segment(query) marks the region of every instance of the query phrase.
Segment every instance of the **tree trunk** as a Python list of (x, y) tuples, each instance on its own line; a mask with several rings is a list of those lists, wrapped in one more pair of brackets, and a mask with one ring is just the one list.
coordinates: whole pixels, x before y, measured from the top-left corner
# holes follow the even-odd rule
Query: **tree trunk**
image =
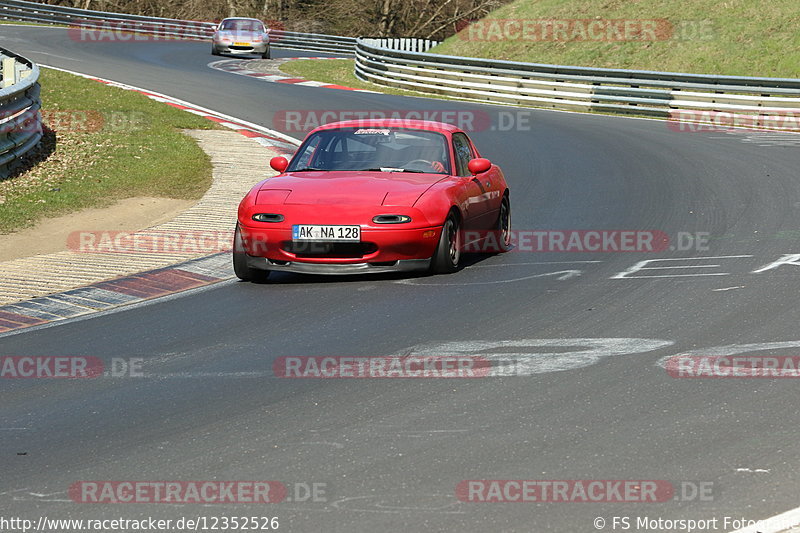
[(395, 24), (395, 15), (392, 11), (392, 0), (381, 0), (379, 27), (379, 35), (382, 37), (387, 37), (391, 35)]
[(262, 16), (266, 17), (271, 14), (275, 20), (283, 20), (284, 16), (285, 6), (285, 0), (264, 0), (262, 6)]

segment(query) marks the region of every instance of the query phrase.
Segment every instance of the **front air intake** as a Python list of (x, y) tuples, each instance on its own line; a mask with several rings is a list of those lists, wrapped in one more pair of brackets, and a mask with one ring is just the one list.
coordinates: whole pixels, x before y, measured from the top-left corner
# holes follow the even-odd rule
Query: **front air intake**
[(284, 216), (280, 214), (259, 213), (253, 215), (252, 218), (254, 221), (276, 223), (284, 221)]
[(373, 218), (373, 222), (377, 224), (401, 224), (411, 222), (411, 217), (406, 215), (378, 215)]

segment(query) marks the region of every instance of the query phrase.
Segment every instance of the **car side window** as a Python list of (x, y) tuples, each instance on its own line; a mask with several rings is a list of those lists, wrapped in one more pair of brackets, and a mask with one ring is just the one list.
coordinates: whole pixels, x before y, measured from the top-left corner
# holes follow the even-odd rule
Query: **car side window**
[(311, 160), (318, 146), (320, 141), (320, 137), (316, 137), (311, 139), (304, 149), (302, 153), (299, 155), (296, 166), (298, 168), (302, 168), (306, 167), (311, 166)]
[(453, 144), (456, 161), (456, 168), (458, 176), (469, 176), (470, 174), (468, 167), (468, 163), (473, 157), (472, 148), (465, 134), (461, 133), (455, 133), (453, 136)]

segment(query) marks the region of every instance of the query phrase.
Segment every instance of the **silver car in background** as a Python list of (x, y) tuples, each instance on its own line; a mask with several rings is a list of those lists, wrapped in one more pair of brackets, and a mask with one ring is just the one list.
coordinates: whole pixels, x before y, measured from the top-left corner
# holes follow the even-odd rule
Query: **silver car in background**
[(270, 59), (270, 40), (268, 30), (260, 20), (251, 18), (226, 18), (220, 23), (212, 37), (212, 55), (229, 54), (259, 54), (266, 59)]

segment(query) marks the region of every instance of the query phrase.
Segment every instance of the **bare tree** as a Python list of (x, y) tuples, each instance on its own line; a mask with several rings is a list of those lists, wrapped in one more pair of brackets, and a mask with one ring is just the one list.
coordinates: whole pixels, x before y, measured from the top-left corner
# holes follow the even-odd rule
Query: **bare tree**
[(217, 20), (229, 16), (258, 17), (291, 30), (355, 36), (412, 37), (442, 39), (457, 32), (465, 21), (479, 18), (511, 0), (46, 0), (48, 3), (88, 9), (114, 11), (143, 15), (168, 17), (195, 20)]
[(397, 12), (392, 9), (393, 0), (381, 0), (378, 29), (379, 35), (382, 37), (386, 37), (392, 35), (396, 20)]

